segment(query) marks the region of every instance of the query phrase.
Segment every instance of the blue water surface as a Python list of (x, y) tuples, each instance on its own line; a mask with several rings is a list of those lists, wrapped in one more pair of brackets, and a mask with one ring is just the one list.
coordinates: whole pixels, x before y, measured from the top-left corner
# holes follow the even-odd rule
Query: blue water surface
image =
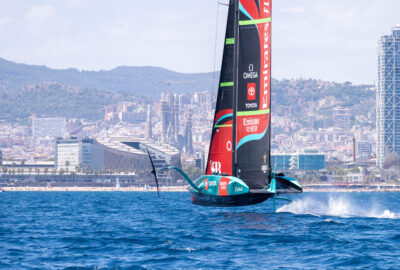
[(0, 268), (9, 269), (127, 269), (306, 269), (400, 269), (400, 193), (306, 193), (293, 197), (293, 203), (279, 202), (278, 213), (273, 214), (271, 200), (255, 206), (235, 208), (208, 208), (191, 205), (189, 193), (162, 193), (159, 200), (156, 193), (90, 192), (0, 192)]

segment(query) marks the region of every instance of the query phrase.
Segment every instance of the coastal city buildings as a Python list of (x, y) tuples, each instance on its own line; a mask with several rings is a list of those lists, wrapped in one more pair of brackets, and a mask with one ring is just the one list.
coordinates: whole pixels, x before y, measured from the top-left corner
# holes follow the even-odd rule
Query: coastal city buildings
[(377, 80), (376, 105), (376, 110), (377, 118), (376, 122), (377, 134), (377, 165), (382, 168), (384, 164), (386, 156), (393, 152), (400, 154), (400, 26), (397, 26), (392, 29), (392, 34), (380, 37), (378, 44)]
[(62, 137), (66, 135), (66, 118), (62, 117), (54, 117), (44, 118), (36, 117), (32, 117), (30, 118), (31, 126), (31, 132), (33, 137), (36, 138), (42, 138), (49, 137), (51, 138)]

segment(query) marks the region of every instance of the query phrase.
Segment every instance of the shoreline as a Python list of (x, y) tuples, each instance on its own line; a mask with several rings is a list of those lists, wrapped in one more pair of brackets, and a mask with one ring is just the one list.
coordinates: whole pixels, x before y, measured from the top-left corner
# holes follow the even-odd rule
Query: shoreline
[[(114, 187), (46, 187), (31, 187), (27, 186), (25, 187), (0, 187), (4, 192), (157, 192), (157, 188), (153, 187), (121, 187), (118, 189)], [(327, 192), (325, 193), (334, 192), (400, 192), (400, 186), (371, 185), (370, 186), (356, 187), (349, 187), (323, 186), (303, 186), (303, 192)], [(170, 187), (160, 187), (160, 192), (187, 192), (189, 187), (183, 186), (172, 186)]]

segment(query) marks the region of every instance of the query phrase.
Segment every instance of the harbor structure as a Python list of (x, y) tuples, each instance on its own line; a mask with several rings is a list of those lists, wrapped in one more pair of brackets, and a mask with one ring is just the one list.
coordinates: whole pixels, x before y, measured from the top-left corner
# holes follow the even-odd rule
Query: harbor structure
[(377, 166), (382, 168), (386, 157), (393, 152), (400, 154), (400, 25), (398, 25), (392, 29), (392, 33), (381, 37), (378, 42), (377, 73), (376, 111), (377, 117), (376, 123), (377, 131)]

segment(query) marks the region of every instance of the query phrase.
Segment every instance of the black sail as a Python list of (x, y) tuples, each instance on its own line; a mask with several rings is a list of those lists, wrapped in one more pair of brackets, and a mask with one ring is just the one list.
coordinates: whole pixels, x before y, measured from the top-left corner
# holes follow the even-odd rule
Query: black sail
[(224, 173), (232, 175), (232, 165), (233, 129), (232, 125), (233, 119), (233, 104), (234, 82), (234, 52), (235, 40), (234, 36), (235, 18), (235, 0), (230, 0), (227, 22), (226, 36), (225, 40), (221, 72), (214, 120), (213, 125), (211, 142), (206, 171), (207, 176), (213, 173)]

